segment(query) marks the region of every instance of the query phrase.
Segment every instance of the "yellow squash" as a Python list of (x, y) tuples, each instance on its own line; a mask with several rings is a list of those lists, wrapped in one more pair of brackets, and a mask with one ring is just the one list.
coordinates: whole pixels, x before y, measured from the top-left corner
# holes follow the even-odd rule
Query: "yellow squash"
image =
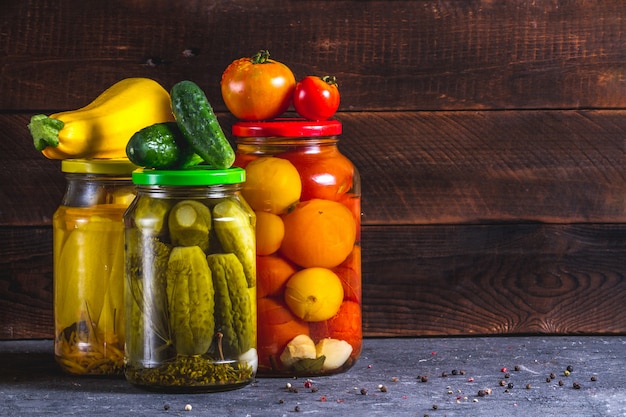
[(126, 145), (133, 134), (143, 128), (159, 122), (174, 121), (171, 109), (169, 93), (156, 81), (146, 78), (126, 78), (108, 88), (92, 102), (86, 106), (77, 110), (61, 112), (47, 116), (42, 114), (34, 115), (28, 125), (36, 149), (49, 159), (90, 158), (126, 158)]

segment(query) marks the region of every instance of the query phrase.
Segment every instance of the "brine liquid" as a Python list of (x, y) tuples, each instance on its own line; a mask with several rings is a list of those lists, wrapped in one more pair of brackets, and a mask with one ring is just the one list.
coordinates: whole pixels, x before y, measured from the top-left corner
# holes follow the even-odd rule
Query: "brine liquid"
[(105, 204), (84, 208), (60, 206), (53, 219), (54, 293), (55, 325), (55, 356), (62, 369), (68, 373), (80, 375), (122, 375), (124, 356), (124, 235), (123, 214), (128, 206), (124, 204)]

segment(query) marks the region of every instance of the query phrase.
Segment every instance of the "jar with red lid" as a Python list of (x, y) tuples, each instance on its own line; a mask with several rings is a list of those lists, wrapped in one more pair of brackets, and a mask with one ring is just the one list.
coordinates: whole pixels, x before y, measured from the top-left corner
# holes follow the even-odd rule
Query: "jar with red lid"
[(238, 122), (231, 128), (237, 144), (236, 165), (246, 169), (246, 180), (241, 193), (256, 214), (257, 276), (257, 344), (259, 360), (258, 376), (309, 376), (335, 374), (349, 369), (359, 357), (362, 343), (360, 212), (361, 190), (358, 170), (338, 148), (339, 136), (342, 132), (342, 125), (338, 120), (312, 121), (291, 118), (264, 122)]

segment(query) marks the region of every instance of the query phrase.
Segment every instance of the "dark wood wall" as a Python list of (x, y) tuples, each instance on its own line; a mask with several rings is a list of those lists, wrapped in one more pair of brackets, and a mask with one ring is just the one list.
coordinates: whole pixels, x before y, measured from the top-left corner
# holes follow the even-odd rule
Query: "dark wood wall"
[(32, 114), (81, 108), (115, 81), (132, 76), (151, 77), (169, 88), (180, 79), (194, 80), (205, 90), (227, 132), (233, 121), (223, 104), (219, 90), (220, 74), (232, 60), (265, 49), (292, 68), (296, 76), (334, 74), (339, 80), (343, 100), (337, 117), (345, 124), (340, 147), (360, 169), (363, 185), (363, 276), (364, 328), (367, 336), (392, 336), (539, 333), (626, 333), (626, 3), (621, 0), (318, 1), (265, 1), (7, 0), (0, 10), (0, 335), (1, 339), (52, 337), (52, 246), (51, 217), (66, 187), (58, 161), (50, 161), (34, 150), (26, 126)]

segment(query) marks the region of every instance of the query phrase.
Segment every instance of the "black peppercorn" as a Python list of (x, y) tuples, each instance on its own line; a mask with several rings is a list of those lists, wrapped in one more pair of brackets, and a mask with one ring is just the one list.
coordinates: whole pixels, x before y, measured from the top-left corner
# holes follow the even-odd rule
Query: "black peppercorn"
[(447, 372), (443, 371), (441, 375), (443, 377), (447, 377), (447, 375), (448, 377)]
[(438, 405), (437, 404), (433, 404), (432, 408), (434, 409), (432, 410), (437, 410), (438, 409)]
[(581, 386), (578, 382), (574, 382), (573, 384), (573, 388), (576, 389), (580, 389), (581, 387)]
[(360, 392), (362, 396), (363, 395), (366, 395), (367, 393), (367, 389), (365, 388), (361, 388)]
[(508, 383), (507, 388), (511, 389), (515, 386), (514, 385), (513, 383)]
[(555, 379), (556, 377), (557, 376), (553, 373), (550, 373), (550, 379)]
[(520, 366), (518, 365), (517, 364), (514, 368), (515, 371), (519, 371), (520, 370)]
[(504, 377), (506, 378), (510, 378), (510, 373), (505, 373)]
[(421, 382), (427, 382), (428, 380), (428, 376), (422, 376), (421, 378)]
[(464, 370), (460, 370), (460, 375), (465, 375), (466, 373), (466, 371)]
[(597, 381), (597, 377), (594, 375), (595, 376), (591, 376), (591, 381)]
[(482, 390), (479, 390), (477, 394), (479, 397), (483, 397), (486, 396), (486, 391), (481, 389)]
[(300, 408), (297, 404), (294, 409), (295, 412), (299, 412), (300, 410)]
[(566, 368), (566, 370), (570, 372), (570, 373), (573, 372), (573, 367), (570, 365), (569, 364)]
[(559, 386), (563, 386), (564, 384), (563, 380), (559, 380), (558, 383)]
[(452, 371), (452, 375), (457, 375), (458, 373), (459, 372), (455, 369), (453, 370)]
[(532, 387), (530, 383), (526, 384), (526, 389), (531, 389)]
[(504, 386), (506, 385), (506, 381), (502, 380), (500, 380), (499, 383), (500, 386)]

